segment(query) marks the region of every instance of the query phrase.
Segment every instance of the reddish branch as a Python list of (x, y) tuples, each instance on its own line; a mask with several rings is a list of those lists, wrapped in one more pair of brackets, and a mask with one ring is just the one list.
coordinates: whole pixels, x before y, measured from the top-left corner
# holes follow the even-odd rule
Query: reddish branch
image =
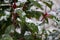
[(45, 5), (45, 14), (43, 14), (43, 17), (41, 21), (50, 16), (50, 14), (48, 14), (46, 10), (47, 8)]
[(47, 16), (48, 15), (47, 12), (44, 14), (43, 13), (43, 17), (41, 21), (44, 20)]
[(13, 6), (11, 6), (13, 10), (11, 13), (12, 15), (12, 22), (15, 27), (17, 26), (16, 20), (18, 15), (17, 13), (14, 13), (14, 9), (15, 10), (17, 6), (16, 5), (16, 0), (14, 0), (14, 4), (11, 5)]

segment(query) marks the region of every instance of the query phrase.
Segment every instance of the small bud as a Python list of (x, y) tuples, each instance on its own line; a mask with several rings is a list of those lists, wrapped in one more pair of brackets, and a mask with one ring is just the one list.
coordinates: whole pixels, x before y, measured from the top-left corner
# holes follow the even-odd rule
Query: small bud
[(12, 7), (15, 9), (17, 7), (15, 2)]

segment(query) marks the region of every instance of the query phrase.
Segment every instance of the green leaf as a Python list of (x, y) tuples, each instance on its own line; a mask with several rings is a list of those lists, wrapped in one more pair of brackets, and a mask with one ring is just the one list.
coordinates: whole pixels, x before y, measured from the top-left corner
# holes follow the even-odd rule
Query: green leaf
[(50, 4), (47, 2), (42, 2), (47, 5), (45, 6), (48, 6), (51, 10), (53, 3), (54, 2), (50, 1), (49, 0)]
[(34, 40), (33, 36), (31, 35), (26, 35), (25, 38), (27, 40)]
[(38, 7), (43, 10), (42, 5), (37, 2), (38, 1), (30, 0), (31, 3), (34, 3), (32, 4)]
[(42, 5), (35, 1), (31, 2), (36, 6), (42, 9), (43, 11)]
[(48, 23), (48, 18), (45, 18), (45, 22)]
[(2, 10), (0, 10), (0, 17), (5, 15), (4, 11)]
[(51, 14), (49, 18), (51, 19), (55, 18), (56, 20), (56, 16), (52, 15)]
[(30, 1), (35, 1), (33, 0), (27, 0)]
[(19, 9), (15, 11), (17, 12), (19, 16), (22, 16), (23, 11)]
[(52, 15), (50, 17), (52, 20), (53, 18), (57, 21), (59, 22), (60, 20), (60, 18), (59, 20), (56, 16)]
[(36, 39), (34, 36), (30, 35), (25, 35), (24, 38), (25, 36), (25, 40), (42, 40), (42, 38), (36, 36)]
[(14, 25), (10, 25), (6, 28), (5, 33), (6, 34), (8, 34), (12, 32), (10, 31), (14, 31)]
[(28, 25), (27, 23), (27, 27), (31, 30), (32, 33), (38, 32), (38, 28), (35, 24), (31, 23), (30, 23)]
[(29, 17), (33, 17), (37, 19), (41, 18), (39, 17), (44, 13), (37, 11), (26, 11), (26, 15), (29, 19)]
[(13, 39), (16, 40), (21, 37), (21, 35), (15, 31), (14, 30), (14, 35)]
[(13, 38), (9, 35), (5, 34), (2, 38), (1, 40), (13, 40)]

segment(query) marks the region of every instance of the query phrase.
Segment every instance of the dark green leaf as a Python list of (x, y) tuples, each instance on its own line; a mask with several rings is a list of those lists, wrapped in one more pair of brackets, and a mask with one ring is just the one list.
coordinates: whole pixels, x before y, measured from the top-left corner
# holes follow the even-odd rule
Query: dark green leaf
[(48, 6), (51, 10), (53, 3), (54, 2), (50, 1), (49, 0), (50, 4), (47, 2), (42, 2), (47, 5), (45, 6)]
[(28, 25), (27, 23), (27, 27), (32, 31), (30, 32), (36, 33), (34, 32), (38, 32), (38, 28), (35, 24), (31, 23), (29, 23)]
[(41, 18), (39, 17), (44, 13), (37, 11), (26, 11), (26, 15), (29, 19), (29, 17), (33, 17), (37, 19)]
[(0, 17), (5, 15), (4, 11), (2, 10), (0, 10)]
[(42, 5), (35, 1), (32, 1), (33, 4), (43, 10)]

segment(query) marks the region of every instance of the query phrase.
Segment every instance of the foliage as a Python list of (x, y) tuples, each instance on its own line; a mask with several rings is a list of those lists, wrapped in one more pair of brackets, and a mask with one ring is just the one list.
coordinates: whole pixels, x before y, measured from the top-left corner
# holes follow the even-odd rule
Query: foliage
[[(17, 2), (19, 1), (17, 0), (16, 1), (16, 2), (14, 0), (9, 2), (10, 5), (6, 5), (8, 6), (4, 5), (2, 6), (1, 4), (4, 3), (5, 4), (2, 0), (1, 1), (3, 2), (0, 2), (0, 8), (1, 9), (3, 10), (0, 10), (0, 17), (1, 19), (3, 16), (7, 16), (6, 19), (6, 21), (4, 18), (1, 20), (0, 21), (0, 40), (47, 40), (48, 39), (49, 40), (48, 37), (49, 36), (45, 29), (43, 27), (42, 32), (43, 33), (39, 34), (39, 30), (37, 25), (33, 23), (26, 22), (26, 18), (32, 19), (30, 18), (36, 18), (38, 21), (40, 17), (43, 16), (42, 20), (43, 18), (42, 22), (43, 20), (42, 25), (46, 23), (49, 23), (48, 18), (52, 19), (56, 18), (54, 19), (57, 20), (59, 22), (60, 21), (56, 16), (49, 14), (44, 14), (44, 12), (31, 10), (29, 9), (33, 6), (34, 6), (41, 9), (42, 10), (44, 10), (41, 4), (40, 5), (37, 1), (31, 0), (27, 0), (27, 2), (20, 3), (19, 7), (18, 5), (17, 7), (16, 4), (12, 4)], [(51, 9), (50, 10), (52, 9), (53, 2), (51, 1), (46, 2), (42, 1), (40, 2), (42, 2), (47, 6)], [(16, 28), (21, 28), (20, 32), (21, 30), (21, 33), (16, 32)], [(9, 12), (11, 13), (8, 15), (6, 15), (4, 11), (7, 10)], [(32, 34), (26, 35), (25, 36), (25, 32), (28, 31)], [(15, 9), (17, 8), (23, 8), (21, 9)], [(43, 38), (43, 34), (44, 36), (46, 38)], [(51, 3), (49, 4), (48, 2), (49, 2)], [(5, 3), (7, 4), (9, 3)], [(19, 20), (18, 21), (18, 19), (19, 19)], [(40, 24), (39, 23), (39, 25), (40, 25)]]

